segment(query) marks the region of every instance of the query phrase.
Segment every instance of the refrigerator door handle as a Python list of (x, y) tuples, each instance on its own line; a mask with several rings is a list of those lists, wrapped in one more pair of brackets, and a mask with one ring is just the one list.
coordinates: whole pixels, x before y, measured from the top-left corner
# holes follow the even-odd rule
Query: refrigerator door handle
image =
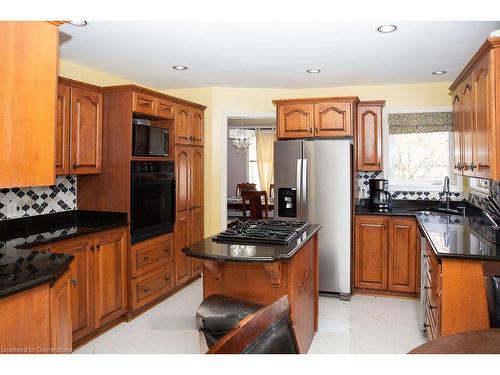
[(302, 217), (302, 199), (301, 195), (302, 189), (302, 175), (301, 177), (302, 169), (302, 160), (304, 159), (297, 159), (296, 176), (297, 181), (296, 182), (296, 200), (297, 214), (297, 218), (299, 221)]
[(301, 194), (300, 198), (301, 206), (301, 210), (302, 214), (300, 218), (301, 221), (307, 221), (307, 167), (307, 159), (302, 159), (302, 175)]

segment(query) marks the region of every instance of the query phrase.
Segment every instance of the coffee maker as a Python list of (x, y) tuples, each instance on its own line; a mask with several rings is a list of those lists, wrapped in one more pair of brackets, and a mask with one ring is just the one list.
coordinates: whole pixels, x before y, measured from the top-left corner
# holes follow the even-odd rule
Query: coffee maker
[(371, 211), (382, 212), (389, 212), (389, 204), (391, 200), (391, 194), (387, 191), (388, 187), (388, 181), (384, 179), (369, 179), (369, 190), (370, 194), (369, 203), (369, 207)]

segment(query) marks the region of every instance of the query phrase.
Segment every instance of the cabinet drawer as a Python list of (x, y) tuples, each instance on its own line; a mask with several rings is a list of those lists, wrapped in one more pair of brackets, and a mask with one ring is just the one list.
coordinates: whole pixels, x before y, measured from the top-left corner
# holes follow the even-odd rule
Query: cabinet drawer
[(156, 107), (157, 99), (154, 97), (143, 93), (133, 92), (133, 106), (132, 110), (135, 112), (138, 112), (146, 114), (155, 115), (156, 113)]
[(157, 267), (161, 264), (167, 263), (173, 259), (172, 246), (172, 237), (170, 234), (151, 239), (140, 243), (132, 245), (131, 258), (132, 256), (131, 267), (131, 272), (133, 276), (137, 276), (153, 269)]
[(131, 280), (132, 292), (132, 309), (135, 310), (162, 296), (172, 289), (174, 286), (173, 263), (169, 263), (160, 267)]
[(158, 99), (157, 104), (157, 110), (156, 115), (160, 117), (172, 119), (175, 117), (175, 104), (172, 102), (162, 99)]

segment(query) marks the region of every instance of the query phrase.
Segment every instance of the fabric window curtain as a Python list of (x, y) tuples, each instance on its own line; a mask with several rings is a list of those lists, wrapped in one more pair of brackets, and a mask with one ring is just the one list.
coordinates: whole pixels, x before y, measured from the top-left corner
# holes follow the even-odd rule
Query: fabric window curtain
[(390, 113), (388, 116), (389, 134), (427, 133), (448, 131), (452, 131), (452, 112), (424, 112), (420, 113)]
[(256, 133), (256, 140), (257, 162), (258, 169), (261, 189), (266, 191), (269, 197), (270, 191), (270, 185), (274, 183), (274, 148), (275, 132), (268, 132), (257, 130)]

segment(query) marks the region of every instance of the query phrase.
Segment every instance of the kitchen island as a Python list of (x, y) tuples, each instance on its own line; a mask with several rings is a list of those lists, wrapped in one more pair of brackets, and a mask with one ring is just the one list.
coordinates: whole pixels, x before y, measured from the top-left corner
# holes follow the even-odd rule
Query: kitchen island
[(309, 225), (299, 236), (286, 245), (273, 244), (224, 243), (212, 241), (213, 237), (207, 238), (184, 249), (186, 255), (204, 260), (203, 294), (204, 298), (214, 294), (222, 294), (267, 305), (272, 303), (284, 295), (288, 295), (291, 309), (291, 316), (299, 347), (300, 353), (307, 353), (318, 326), (318, 290), (319, 286), (318, 269), (318, 237), (319, 225)]

